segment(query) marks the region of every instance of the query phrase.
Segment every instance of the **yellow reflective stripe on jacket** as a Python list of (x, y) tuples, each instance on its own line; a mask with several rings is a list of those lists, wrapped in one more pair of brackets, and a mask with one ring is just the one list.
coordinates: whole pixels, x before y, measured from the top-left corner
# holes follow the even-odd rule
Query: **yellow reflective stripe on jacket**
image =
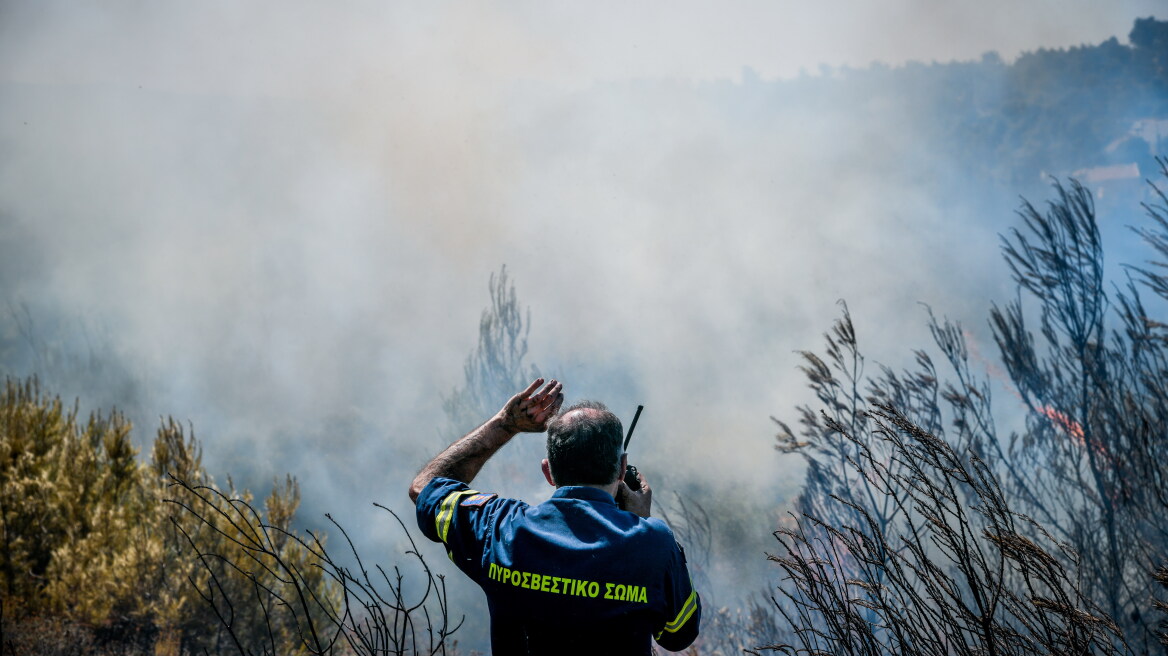
[(681, 629), (687, 623), (694, 613), (697, 607), (698, 601), (698, 596), (696, 590), (693, 590), (683, 605), (677, 616), (673, 621), (666, 624), (662, 632), (657, 635), (658, 639), (664, 632), (674, 633)]
[(447, 535), (458, 503), (461, 498), (469, 495), (478, 494), (476, 490), (464, 490), (451, 493), (445, 498), (440, 505), (440, 509), (436, 517), (436, 530), (441, 541), (445, 543), (447, 539)]

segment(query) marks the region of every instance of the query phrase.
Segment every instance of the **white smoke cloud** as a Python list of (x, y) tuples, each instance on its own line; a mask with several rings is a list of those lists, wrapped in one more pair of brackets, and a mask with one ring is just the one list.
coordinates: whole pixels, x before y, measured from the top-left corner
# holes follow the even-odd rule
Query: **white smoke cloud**
[(937, 208), (920, 189), (950, 163), (915, 138), (910, 116), (903, 125), (839, 125), (826, 118), (738, 105), (750, 84), (829, 66), (961, 59), (1124, 38), (1135, 17), (1153, 14), (1159, 3), (1019, 3), (844, 2), (818, 8), (791, 2), (672, 3), (668, 8), (624, 3), (283, 2), (0, 2), (0, 216), (21, 243), (4, 242), (13, 272), (4, 300), (98, 320), (107, 327), (109, 348), (141, 378), (146, 411), (193, 421), (214, 473), (297, 474), (311, 513), (376, 499), (401, 507), (409, 477), (441, 445), (441, 394), (461, 382), (462, 361), (474, 345), (489, 274), (505, 263), (532, 318), (532, 360), (565, 380), (570, 397), (598, 397), (626, 417), (639, 402), (647, 406), (634, 448), (645, 472), (668, 481), (746, 479), (752, 493), (781, 497), (797, 484), (797, 467), (772, 453), (770, 417), (806, 400), (795, 350), (815, 349), (846, 298), (865, 344), (894, 353), (927, 342), (918, 300), (975, 323), (1004, 286), (995, 233), (1012, 218), (976, 216), (976, 208)]

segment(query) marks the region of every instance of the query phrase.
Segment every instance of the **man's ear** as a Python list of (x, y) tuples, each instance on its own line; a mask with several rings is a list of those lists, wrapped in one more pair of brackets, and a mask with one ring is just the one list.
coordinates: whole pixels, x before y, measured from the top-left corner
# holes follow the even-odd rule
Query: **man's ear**
[(555, 487), (556, 485), (550, 468), (550, 464), (547, 458), (543, 458), (541, 464), (541, 468), (546, 480), (551, 486)]
[(627, 451), (621, 455), (617, 476), (617, 480), (623, 480), (626, 470), (628, 462), (628, 456)]

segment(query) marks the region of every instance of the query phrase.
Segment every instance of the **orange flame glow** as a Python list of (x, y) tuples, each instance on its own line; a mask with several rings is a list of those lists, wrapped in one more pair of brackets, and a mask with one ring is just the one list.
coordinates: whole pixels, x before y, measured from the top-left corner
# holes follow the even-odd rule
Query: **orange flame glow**
[(1076, 441), (1081, 446), (1086, 446), (1085, 434), (1082, 425), (1063, 412), (1049, 405), (1042, 405), (1037, 407), (1038, 412), (1044, 415)]

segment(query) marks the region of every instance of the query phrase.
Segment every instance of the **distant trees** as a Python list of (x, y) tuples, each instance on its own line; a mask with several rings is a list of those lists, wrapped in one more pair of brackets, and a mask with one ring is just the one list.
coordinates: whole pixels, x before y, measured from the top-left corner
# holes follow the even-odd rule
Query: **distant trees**
[(1165, 62), (1165, 57), (1168, 53), (1168, 21), (1158, 21), (1153, 17), (1135, 19), (1133, 27), (1129, 34), (1129, 40), (1134, 47), (1147, 52), (1161, 63)]
[[(1135, 121), (1168, 117), (1168, 20), (1137, 19), (1130, 34), (1131, 46), (1113, 37), (1099, 44), (1024, 52), (1007, 65), (994, 53), (975, 62), (926, 63), (912, 62), (897, 68), (877, 64), (865, 69), (826, 70), (825, 75), (772, 83), (783, 87), (781, 95), (790, 107), (827, 115), (846, 104), (848, 111), (836, 114), (840, 122), (856, 121), (854, 99), (863, 98), (866, 122), (913, 126), (909, 142), (938, 154), (959, 153), (963, 156), (948, 163), (955, 169), (955, 193), (963, 193), (970, 177), (980, 183), (1001, 182), (1029, 193), (1044, 176), (1109, 164), (1116, 153), (1109, 151), (1115, 142), (1127, 136)], [(1155, 174), (1154, 167), (1140, 173)], [(1153, 154), (1164, 155), (1163, 147)]]
[[(1004, 632), (1000, 648), (1063, 654), (1070, 640), (1086, 653), (1153, 649), (1155, 620), (1149, 613), (1155, 588), (1153, 572), (1168, 561), (1168, 326), (1148, 312), (1146, 293), (1162, 307), (1168, 295), (1168, 198), (1154, 186), (1159, 203), (1146, 206), (1152, 225), (1139, 231), (1160, 259), (1129, 269), (1126, 283), (1113, 289), (1103, 276), (1103, 248), (1090, 192), (1074, 181), (1058, 185), (1045, 213), (1026, 202), (1019, 213), (1023, 224), (1003, 238), (1003, 253), (1019, 287), (1019, 298), (990, 310), (990, 324), (1008, 378), (1005, 387), (1025, 410), (1024, 426), (1006, 433), (998, 430), (991, 393), (995, 385), (975, 373), (962, 327), (930, 316), (930, 328), (945, 365), (939, 369), (926, 350), (916, 351), (916, 368), (899, 373), (883, 366), (877, 374), (867, 374), (848, 311), (828, 335), (824, 356), (804, 352), (804, 370), (824, 409), (802, 408), (799, 432), (779, 421), (778, 448), (803, 453), (808, 462), (807, 478), (793, 526), (776, 533), (784, 551), (776, 558), (793, 580), (793, 619), (808, 621), (818, 612), (824, 620), (801, 649), (826, 649), (834, 653), (963, 653), (934, 645), (909, 648), (922, 636), (900, 635), (913, 629), (974, 637), (975, 623)], [(910, 601), (944, 609), (933, 617), (913, 616)], [(1053, 607), (1045, 602), (1059, 589), (1065, 597)], [(1072, 627), (1072, 616), (1088, 623)]]

